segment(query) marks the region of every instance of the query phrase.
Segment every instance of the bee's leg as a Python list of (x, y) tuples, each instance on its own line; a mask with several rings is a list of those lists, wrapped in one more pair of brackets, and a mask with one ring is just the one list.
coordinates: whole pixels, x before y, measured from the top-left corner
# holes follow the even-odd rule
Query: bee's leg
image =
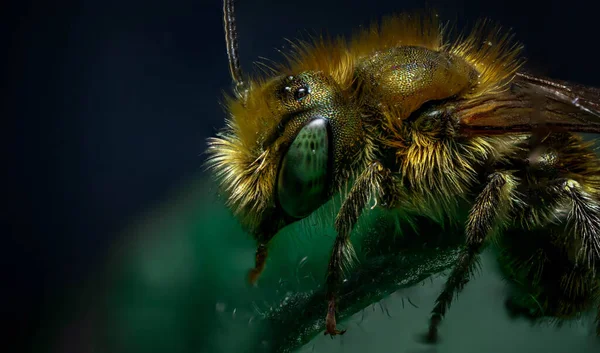
[(586, 266), (593, 268), (600, 263), (600, 204), (587, 193), (582, 188), (580, 184), (576, 181), (569, 179), (562, 184), (564, 194), (570, 201), (571, 206), (567, 218), (567, 232), (574, 237), (571, 241), (581, 241), (580, 249), (577, 254), (577, 260), (582, 262)]
[(259, 242), (257, 246), (255, 257), (255, 266), (249, 271), (248, 276), (249, 283), (253, 285), (256, 283), (260, 275), (264, 269), (266, 263), (266, 259), (268, 255), (268, 250), (267, 243)]
[(449, 308), (454, 296), (462, 290), (478, 265), (478, 255), (482, 248), (487, 235), (489, 234), (501, 213), (506, 212), (512, 207), (516, 183), (510, 174), (502, 172), (497, 172), (490, 175), (488, 183), (476, 199), (470, 212), (466, 226), (466, 245), (459, 256), (458, 260), (446, 282), (445, 287), (441, 294), (437, 297), (435, 306), (431, 313), (430, 326), (425, 339), (429, 342), (435, 342), (438, 337), (437, 332), (438, 326)]
[(255, 254), (255, 266), (249, 271), (248, 276), (248, 280), (250, 284), (254, 285), (257, 281), (264, 269), (266, 264), (266, 260), (268, 255), (268, 249), (269, 243), (273, 237), (277, 234), (278, 230), (281, 228), (279, 224), (272, 222), (268, 221), (261, 225), (259, 233), (256, 236), (257, 242), (257, 246)]
[[(561, 183), (563, 194), (567, 197), (570, 202), (565, 229), (570, 239), (565, 238), (566, 244), (576, 244), (577, 248), (575, 252), (577, 264), (583, 265), (590, 270), (594, 277), (597, 278), (597, 267), (600, 263), (600, 206), (597, 200), (583, 190), (582, 186), (576, 181), (570, 179)], [(598, 305), (598, 311), (596, 319), (596, 333), (600, 337), (600, 305)], [(596, 300), (600, 300), (596, 294)]]
[(332, 335), (343, 334), (345, 330), (336, 330), (336, 297), (343, 275), (344, 269), (350, 265), (354, 256), (354, 251), (350, 239), (350, 233), (372, 196), (387, 197), (390, 202), (394, 196), (388, 195), (393, 189), (395, 185), (389, 171), (378, 162), (374, 162), (359, 175), (342, 205), (335, 220), (335, 227), (337, 234), (329, 262), (326, 282), (327, 288), (326, 297), (328, 301), (328, 306), (326, 318), (326, 334)]

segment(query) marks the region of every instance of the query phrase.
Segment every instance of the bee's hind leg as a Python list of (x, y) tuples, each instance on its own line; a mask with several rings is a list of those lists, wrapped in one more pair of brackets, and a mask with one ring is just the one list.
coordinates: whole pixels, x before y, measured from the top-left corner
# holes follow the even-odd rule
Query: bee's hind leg
[(438, 340), (438, 327), (450, 306), (454, 296), (463, 289), (478, 265), (478, 257), (485, 240), (502, 213), (509, 212), (515, 199), (515, 192), (516, 182), (510, 174), (503, 172), (495, 172), (489, 176), (488, 183), (478, 196), (470, 212), (466, 226), (466, 245), (459, 256), (458, 260), (446, 282), (443, 290), (436, 300), (436, 304), (431, 313), (429, 330), (425, 337), (426, 342), (433, 343)]
[(345, 333), (345, 330), (337, 330), (336, 325), (337, 295), (344, 271), (352, 262), (355, 255), (350, 239), (350, 233), (372, 196), (385, 198), (386, 205), (390, 206), (394, 197), (394, 182), (390, 172), (378, 162), (373, 162), (359, 175), (342, 205), (335, 220), (336, 237), (329, 262), (326, 282), (327, 288), (326, 296), (328, 303), (326, 319), (326, 330), (324, 334), (332, 336)]

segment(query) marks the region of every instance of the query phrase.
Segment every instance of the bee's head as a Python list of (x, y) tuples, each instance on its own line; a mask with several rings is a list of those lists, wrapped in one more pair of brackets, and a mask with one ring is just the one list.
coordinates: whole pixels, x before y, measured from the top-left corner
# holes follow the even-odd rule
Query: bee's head
[(289, 221), (304, 218), (327, 201), (357, 155), (364, 140), (358, 112), (340, 86), (332, 77), (320, 72), (305, 71), (296, 75), (278, 76), (262, 83), (252, 83), (243, 97), (228, 98), (226, 104), (229, 115), (226, 130), (210, 142), (210, 163), (216, 172), (234, 210), (241, 215), (252, 228), (258, 226), (263, 217), (278, 215)]
[[(296, 52), (296, 61), (284, 68), (280, 68), (272, 78), (249, 81), (236, 80), (236, 74), (241, 75), (241, 71), (235, 67), (235, 60), (230, 58), (237, 95), (225, 98), (225, 106), (228, 114), (226, 129), (209, 141), (209, 164), (214, 171), (228, 199), (229, 205), (251, 231), (259, 233), (258, 227), (264, 227), (264, 222), (279, 223), (278, 228), (295, 220), (306, 217), (327, 201), (364, 153), (364, 135), (358, 108), (353, 102), (350, 86), (352, 69), (339, 63), (346, 58), (342, 50), (336, 55), (320, 56), (318, 50), (324, 46), (322, 42), (310, 47), (304, 46), (305, 53)], [(306, 56), (313, 57), (312, 65), (307, 66)]]

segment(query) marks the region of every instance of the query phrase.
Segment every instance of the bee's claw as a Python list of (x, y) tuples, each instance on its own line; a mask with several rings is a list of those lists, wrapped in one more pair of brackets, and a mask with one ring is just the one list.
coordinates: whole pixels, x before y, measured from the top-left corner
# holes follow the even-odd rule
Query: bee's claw
[(330, 335), (333, 340), (334, 335), (335, 336), (338, 335), (342, 335), (348, 330), (338, 330), (334, 328), (333, 331), (331, 331), (328, 329), (326, 329), (325, 333), (324, 331), (324, 335)]
[(248, 282), (252, 285), (256, 285), (256, 281), (257, 283), (259, 276), (260, 278), (261, 271), (255, 268), (253, 268), (249, 271), (248, 276)]
[(439, 336), (437, 332), (437, 330), (432, 330), (430, 329), (427, 333), (421, 334), (417, 336), (417, 341), (426, 344), (431, 344), (433, 345), (438, 343), (439, 341)]
[(339, 335), (343, 335), (346, 331), (347, 330), (338, 330), (336, 327), (335, 309), (335, 305), (334, 301), (330, 301), (326, 318), (326, 329), (324, 333), (324, 335), (330, 335), (333, 340), (333, 336)]
[(438, 326), (441, 321), (441, 317), (435, 313), (431, 318), (429, 328), (427, 333), (419, 335), (418, 340), (423, 343), (430, 344), (435, 344), (439, 342)]
[(426, 343), (434, 344), (438, 342), (439, 341), (439, 337), (437, 329), (430, 329), (426, 335), (425, 339)]

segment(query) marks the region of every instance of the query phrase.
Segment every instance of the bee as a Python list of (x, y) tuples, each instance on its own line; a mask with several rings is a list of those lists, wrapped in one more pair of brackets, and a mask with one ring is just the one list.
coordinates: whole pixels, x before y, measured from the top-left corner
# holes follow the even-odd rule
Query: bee
[[(257, 242), (255, 265), (249, 272), (249, 281), (254, 284), (265, 267), (270, 240), (283, 228), (306, 217), (339, 194), (343, 200), (333, 223), (337, 234), (330, 257), (326, 279), (325, 335), (344, 334), (336, 325), (337, 293), (347, 268), (356, 257), (349, 236), (362, 213), (373, 205), (388, 210), (402, 222), (421, 216), (464, 232), (464, 246), (431, 312), (426, 340), (434, 343), (438, 337), (438, 328), (452, 302), (476, 271), (480, 252), (493, 240), (501, 246), (504, 262), (511, 264), (505, 274), (535, 299), (541, 315), (570, 319), (586, 311), (598, 310), (597, 332), (600, 336), (600, 283), (597, 268), (600, 263), (600, 162), (590, 141), (584, 140), (578, 133), (600, 133), (600, 90), (532, 75), (523, 71), (522, 46), (489, 22), (483, 21), (469, 34), (447, 42), (444, 27), (435, 14), (418, 16), (400, 15), (391, 17), (358, 32), (351, 40), (322, 38), (294, 42), (284, 64), (275, 64), (270, 74), (250, 78), (241, 71), (233, 0), (224, 0), (224, 23), (229, 67), (234, 86), (232, 95), (225, 95), (226, 127), (208, 142), (208, 163), (227, 198), (227, 204)], [(469, 209), (463, 218), (459, 210)]]

